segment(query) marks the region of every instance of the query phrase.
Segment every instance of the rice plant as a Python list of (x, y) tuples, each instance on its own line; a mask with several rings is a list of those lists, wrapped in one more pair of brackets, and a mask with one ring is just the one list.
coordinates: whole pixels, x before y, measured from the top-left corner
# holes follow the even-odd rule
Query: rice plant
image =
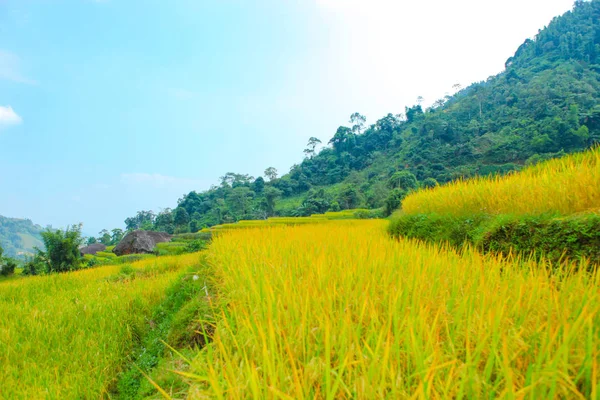
[(456, 181), (441, 187), (422, 190), (406, 197), (402, 203), (402, 212), (409, 214), (432, 213), (459, 216), (478, 214), (511, 214), (516, 215), (554, 213), (565, 215), (592, 210), (600, 208), (600, 146), (586, 152), (569, 155), (565, 157), (548, 161), (528, 168), (518, 173), (500, 177), (490, 177)]
[(388, 238), (383, 221), (338, 221), (324, 224), (266, 227), (252, 231), (233, 230), (216, 237), (208, 253), (220, 294), (214, 301), (218, 321), (212, 342), (192, 360), (192, 371), (186, 375), (193, 383), (189, 393), (190, 398), (280, 398), (284, 399), (325, 398), (598, 398), (600, 394), (600, 274), (584, 272), (570, 264), (553, 273), (535, 262), (503, 259), (467, 249), (463, 254), (437, 245)]
[(101, 267), (74, 272), (0, 282), (0, 399), (73, 399), (77, 398), (94, 399), (107, 397), (119, 371), (125, 367), (129, 353), (144, 331), (150, 329), (152, 321), (148, 320), (153, 308), (165, 295), (166, 289), (175, 281), (182, 269), (198, 262), (198, 253), (177, 257), (154, 258), (126, 265)]

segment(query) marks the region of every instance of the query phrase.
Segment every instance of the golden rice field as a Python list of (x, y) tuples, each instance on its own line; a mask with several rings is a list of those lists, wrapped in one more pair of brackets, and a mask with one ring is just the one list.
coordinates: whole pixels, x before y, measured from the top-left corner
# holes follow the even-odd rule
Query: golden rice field
[(204, 228), (201, 232), (218, 232), (239, 229), (243, 229), (270, 226), (292, 226), (309, 224), (324, 223), (331, 221), (338, 220), (355, 219), (358, 212), (359, 213), (369, 213), (373, 210), (363, 209), (349, 209), (335, 212), (326, 212), (323, 214), (314, 214), (308, 217), (270, 217), (264, 220), (241, 220), (235, 223), (231, 223), (214, 226), (210, 228)]
[(121, 275), (122, 266), (109, 266), (70, 273), (10, 280), (0, 283), (0, 399), (97, 399), (105, 397), (118, 372), (122, 369), (132, 346), (133, 338), (149, 323), (146, 319), (151, 313), (152, 307), (161, 301), (167, 288), (174, 282), (182, 269), (199, 262), (199, 254), (149, 259), (132, 264), (135, 277)]
[(403, 200), (402, 209), (406, 214), (434, 213), (458, 216), (463, 216), (481, 213), (488, 214), (512, 214), (516, 215), (554, 213), (566, 215), (600, 208), (600, 146), (583, 153), (574, 154), (558, 159), (551, 160), (526, 169), (518, 173), (500, 177), (482, 178), (463, 181), (457, 181), (441, 187), (420, 191), (408, 196)]
[(343, 221), (297, 226), (272, 226), (254, 230), (232, 230), (216, 237), (208, 253), (219, 294), (215, 299), (217, 323), (212, 342), (192, 360), (190, 398), (252, 398), (287, 399), (388, 398), (392, 399), (505, 398), (518, 399), (575, 398), (600, 398), (600, 273), (565, 269), (552, 272), (532, 262), (509, 262), (472, 251), (459, 254), (453, 250), (414, 241), (389, 239), (384, 220)]

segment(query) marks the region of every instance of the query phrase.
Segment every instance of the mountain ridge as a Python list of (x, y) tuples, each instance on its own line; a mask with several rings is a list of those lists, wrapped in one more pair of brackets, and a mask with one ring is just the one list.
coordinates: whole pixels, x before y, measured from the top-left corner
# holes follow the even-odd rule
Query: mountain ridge
[[(365, 127), (365, 118), (358, 113), (351, 115), (350, 126), (340, 126), (324, 148), (317, 153), (315, 149), (322, 140), (311, 138), (305, 150), (306, 158), (280, 177), (268, 168), (265, 173), (269, 180), (231, 172), (224, 175), (219, 185), (203, 192), (192, 191), (181, 198), (174, 210), (167, 209), (159, 214), (145, 211), (125, 220), (128, 230), (142, 227), (170, 232), (181, 232), (244, 219), (259, 219), (274, 215), (287, 216), (301, 216), (333, 210), (359, 207), (392, 209), (398, 205), (407, 192), (419, 186), (435, 185), (476, 175), (504, 174), (543, 160), (582, 150), (600, 142), (600, 0), (575, 1), (573, 10), (555, 18), (532, 39), (526, 39), (506, 61), (505, 70), (483, 81), (458, 89), (455, 94), (436, 101), (433, 106), (424, 110), (420, 103), (404, 109), (404, 113), (391, 113)], [(402, 183), (400, 176), (409, 180)]]
[(30, 219), (15, 218), (11, 218), (0, 215), (0, 245), (4, 250), (4, 254), (9, 257), (23, 259), (33, 254), (35, 246), (43, 250), (44, 247), (41, 236), (41, 232), (45, 230), (40, 225), (34, 224)]

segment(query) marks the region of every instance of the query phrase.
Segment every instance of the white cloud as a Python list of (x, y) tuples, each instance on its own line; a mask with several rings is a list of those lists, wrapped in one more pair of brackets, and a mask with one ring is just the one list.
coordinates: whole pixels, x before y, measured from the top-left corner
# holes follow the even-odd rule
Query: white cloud
[(13, 125), (17, 125), (22, 123), (22, 118), (15, 112), (11, 106), (0, 106), (0, 128)]
[(128, 185), (136, 184), (141, 185), (146, 185), (158, 188), (183, 186), (200, 188), (207, 183), (203, 180), (168, 176), (159, 174), (139, 173), (125, 173), (121, 175), (121, 183)]
[(28, 78), (22, 74), (20, 65), (21, 61), (19, 57), (12, 53), (0, 50), (0, 79), (2, 79), (25, 84), (36, 84), (35, 81)]

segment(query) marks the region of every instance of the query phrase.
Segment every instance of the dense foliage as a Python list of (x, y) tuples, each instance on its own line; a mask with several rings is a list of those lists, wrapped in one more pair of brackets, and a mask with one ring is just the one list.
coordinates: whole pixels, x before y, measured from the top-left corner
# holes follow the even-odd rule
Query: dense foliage
[(397, 238), (410, 238), (441, 243), (447, 243), (455, 247), (474, 246), (482, 251), (502, 254), (506, 256), (517, 254), (546, 260), (556, 265), (568, 259), (578, 260), (584, 258), (590, 263), (585, 266), (591, 270), (600, 263), (600, 214), (595, 212), (566, 216), (546, 215), (516, 215), (506, 214), (500, 215), (478, 214), (467, 216), (461, 216), (437, 214), (407, 214), (393, 218), (388, 228), (391, 235)]
[(2, 247), (0, 245), (0, 276), (6, 276), (14, 274), (17, 265), (15, 261), (13, 259), (6, 257), (4, 257), (4, 251)]
[(64, 230), (52, 230), (48, 229), (42, 233), (42, 237), (45, 248), (45, 250), (36, 249), (36, 253), (34, 257), (26, 263), (23, 272), (26, 275), (36, 275), (42, 273), (47, 273), (66, 272), (75, 270), (81, 267), (82, 258), (79, 249), (83, 241), (81, 235), (81, 225), (68, 227)]
[(406, 108), (403, 114), (389, 114), (367, 127), (365, 117), (356, 112), (351, 116), (349, 126), (340, 126), (324, 148), (317, 150), (322, 141), (311, 136), (304, 151), (306, 158), (280, 178), (273, 167), (265, 171), (266, 180), (242, 174), (228, 173), (222, 177), (221, 184), (201, 193), (193, 191), (179, 199), (176, 210), (166, 210), (157, 215), (145, 210), (126, 221), (127, 229), (145, 228), (173, 232), (195, 231), (202, 227), (246, 219), (262, 219), (272, 215), (299, 216), (351, 208), (383, 208), (389, 212), (397, 207), (408, 191), (420, 186), (431, 187), (463, 177), (478, 175), (503, 174), (566, 153), (584, 149), (600, 141), (600, 0), (587, 2), (577, 1), (573, 10), (555, 19), (533, 39), (527, 39), (507, 61), (505, 70), (499, 74), (465, 88), (455, 85), (456, 93), (439, 100), (425, 110), (421, 104)]
[(88, 237), (85, 241), (88, 246), (95, 243), (101, 243), (107, 246), (112, 246), (118, 244), (124, 236), (125, 234), (123, 230), (119, 228), (116, 228), (109, 231), (105, 229), (99, 232), (99, 237)]

